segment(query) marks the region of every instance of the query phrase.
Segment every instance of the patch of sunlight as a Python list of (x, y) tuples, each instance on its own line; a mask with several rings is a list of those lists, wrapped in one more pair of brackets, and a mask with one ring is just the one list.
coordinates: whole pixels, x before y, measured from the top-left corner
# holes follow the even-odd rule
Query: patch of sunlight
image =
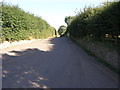
[(47, 89), (45, 88), (49, 88), (48, 87), (44, 85), (42, 88)]
[(46, 44), (48, 45), (43, 45), (37, 48), (38, 49), (42, 51), (46, 51), (44, 52), (51, 51), (53, 49), (54, 45), (55, 44)]
[(29, 74), (29, 72), (23, 72), (23, 74)]
[(31, 86), (34, 88), (45, 88), (43, 89), (49, 88), (47, 86), (39, 84), (35, 82), (31, 81), (28, 82), (33, 85)]
[(40, 80), (44, 80), (44, 78), (39, 78), (41, 77), (37, 78)]
[(38, 77), (36, 80), (36, 81), (47, 80), (49, 79), (47, 79), (42, 77)]
[(41, 81), (37, 79), (36, 81)]
[[(23, 52), (27, 50), (28, 49), (33, 49), (33, 53), (34, 51), (34, 49), (39, 50), (45, 52), (51, 51), (53, 48), (54, 44), (49, 44), (47, 45), (43, 45), (39, 46), (39, 45), (36, 47), (30, 47), (24, 48), (24, 46), (21, 50), (21, 48), (14, 48), (16, 49), (9, 48), (4, 50), (3, 49), (1, 53), (0, 51), (0, 54), (6, 54), (12, 56), (18, 56), (22, 55), (14, 52), (10, 52), (12, 51), (15, 50), (13, 51)], [(22, 54), (23, 56), (23, 53)], [(1, 58), (1, 57), (0, 56), (0, 58)]]
[(4, 74), (8, 74), (10, 72), (6, 71), (3, 71)]
[(20, 81), (15, 81), (18, 83), (20, 83)]
[(37, 78), (40, 80), (48, 80), (48, 79), (40, 77)]
[(120, 38), (120, 35), (117, 37)]
[(29, 83), (33, 85), (34, 88), (38, 88), (37, 87), (41, 88), (42, 86), (39, 84), (35, 82), (29, 81)]
[[(0, 54), (7, 54), (11, 56), (20, 56), (21, 55), (14, 52), (11, 52), (11, 51), (18, 51), (19, 52), (20, 51), (23, 56), (23, 53), (22, 52), (26, 51), (26, 50), (28, 50), (28, 49), (33, 49), (33, 51), (31, 50), (31, 52), (33, 52), (34, 53), (35, 50), (38, 50), (38, 51), (48, 52), (51, 51), (54, 48), (54, 44), (51, 43), (49, 40), (49, 39), (45, 41), (44, 39), (43, 41), (32, 43), (31, 44), (17, 45), (18, 46), (8, 47), (8, 48), (4, 48), (4, 49), (2, 49), (2, 51), (0, 52)], [(34, 50), (34, 49), (36, 49)], [(27, 53), (27, 52), (26, 53)], [(25, 53), (24, 54), (25, 54)]]
[(7, 74), (11, 72), (4, 70), (2, 73), (2, 77), (6, 77)]
[(20, 56), (20, 55), (14, 52), (8, 52), (7, 54), (11, 56)]

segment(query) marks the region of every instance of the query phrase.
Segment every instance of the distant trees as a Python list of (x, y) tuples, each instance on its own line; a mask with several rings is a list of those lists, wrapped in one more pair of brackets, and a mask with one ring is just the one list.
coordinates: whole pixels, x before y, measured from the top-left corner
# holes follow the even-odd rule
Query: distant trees
[[(64, 21), (66, 21), (64, 22), (68, 25), (66, 26), (68, 27), (72, 21), (74, 17), (72, 16), (66, 16)], [(69, 32), (68, 28), (67, 27), (65, 32), (62, 36), (69, 36)]]
[(8, 5), (4, 3), (3, 2), (2, 9), (2, 30), (0, 32), (2, 32), (2, 42), (7, 40), (8, 41), (16, 41), (28, 39), (33, 38), (45, 38), (49, 37), (54, 36), (56, 32), (55, 28), (51, 27), (47, 22), (40, 17), (35, 16), (32, 14), (25, 12), (20, 8), (17, 6), (12, 5)]
[(66, 16), (65, 19), (66, 24), (69, 25), (70, 25), (70, 24), (73, 19), (73, 17), (71, 16)]
[(59, 27), (58, 32), (59, 35), (63, 35), (64, 34), (66, 30), (66, 26), (63, 25)]

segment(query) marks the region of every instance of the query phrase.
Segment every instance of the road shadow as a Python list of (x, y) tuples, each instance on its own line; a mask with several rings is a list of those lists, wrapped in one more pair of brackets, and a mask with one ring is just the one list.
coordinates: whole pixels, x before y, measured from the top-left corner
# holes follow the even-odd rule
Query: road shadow
[[(3, 70), (2, 69), (3, 78), (3, 83), (2, 81), (3, 88), (12, 88), (16, 87), (21, 88), (25, 88), (29, 87), (34, 88), (45, 88), (46, 86), (42, 84), (38, 84), (40, 83), (47, 80), (47, 79), (40, 75), (42, 74), (38, 73), (40, 69), (35, 69), (38, 67), (33, 63), (41, 63), (45, 53), (46, 53), (48, 52), (41, 51), (37, 49), (28, 49), (24, 51), (10, 51), (13, 52), (18, 56), (11, 56), (7, 54), (3, 54), (2, 57), (2, 64)], [(39, 61), (35, 59), (31, 57), (30, 58), (30, 60), (24, 60), (29, 58), (26, 57), (30, 56), (38, 57), (36, 56), (40, 55), (38, 56), (42, 58), (38, 60), (41, 60), (38, 62)]]
[[(59, 56), (59, 51), (58, 53), (59, 49), (61, 51), (63, 47), (66, 48), (66, 47), (60, 45), (60, 41), (58, 40), (61, 38), (53, 38), (49, 40), (53, 47), (50, 51), (43, 51), (36, 48), (32, 49), (27, 49), (23, 51), (15, 51), (15, 50), (8, 52), (13, 54), (11, 55), (7, 54), (3, 54), (2, 57), (2, 84), (3, 88), (48, 88), (48, 82), (50, 78), (46, 76), (48, 76), (49, 75), (45, 75), (49, 73), (49, 68), (51, 67), (55, 67), (52, 64), (54, 58), (56, 57), (56, 60), (58, 56), (54, 56), (57, 55), (53, 53), (55, 53), (58, 52), (57, 54), (58, 54)], [(45, 69), (46, 67), (44, 66), (47, 66), (47, 69)], [(61, 56), (60, 56), (58, 57), (63, 57)]]
[[(78, 47), (76, 47), (76, 44), (75, 44), (67, 38), (65, 37), (61, 37), (59, 38), (53, 38), (46, 40), (49, 41), (48, 46), (52, 44), (52, 48), (48, 51), (41, 50), (38, 48), (30, 48), (23, 51), (19, 51), (15, 50), (8, 52), (11, 54), (3, 54), (2, 57), (2, 65), (3, 69), (2, 70), (3, 76), (2, 80), (3, 78), (3, 88), (40, 88), (44, 89), (48, 88), (78, 88), (82, 87), (86, 88), (99, 87), (116, 87), (117, 84), (116, 84), (115, 80), (110, 79), (112, 75), (108, 76), (109, 73), (104, 73), (104, 71), (105, 70), (101, 70), (102, 68), (106, 69), (102, 66), (92, 58), (89, 56)], [(107, 77), (109, 78), (104, 77), (104, 75), (109, 77)], [(110, 80), (115, 82), (109, 82)], [(101, 73), (104, 74), (102, 77)], [(95, 74), (92, 72), (96, 72), (96, 73)], [(101, 82), (105, 82), (106, 83), (101, 83)], [(110, 74), (113, 74), (111, 72), (110, 73)], [(98, 72), (96, 71), (100, 71), (100, 72)], [(73, 54), (74, 51), (74, 56)]]

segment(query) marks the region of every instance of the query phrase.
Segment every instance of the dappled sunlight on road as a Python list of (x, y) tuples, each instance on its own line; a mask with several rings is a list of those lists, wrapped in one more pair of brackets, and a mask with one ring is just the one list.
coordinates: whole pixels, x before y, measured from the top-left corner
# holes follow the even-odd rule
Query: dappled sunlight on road
[[(46, 40), (39, 42), (28, 44), (20, 45), (13, 47), (5, 49), (2, 54), (3, 68), (2, 74), (3, 82), (3, 87), (6, 87), (6, 82), (11, 83), (7, 88), (14, 87), (25, 88), (29, 87), (30, 88), (48, 88), (48, 87), (47, 83), (49, 79), (48, 78), (44, 76), (43, 72), (41, 72), (41, 71), (44, 66), (38, 68), (38, 66), (37, 65), (33, 65), (35, 64), (43, 62), (43, 61), (46, 56), (46, 54), (50, 52), (54, 47), (54, 43), (53, 45), (50, 41), (51, 39), (47, 40)], [(29, 60), (30, 59), (30, 63), (28, 62)], [(28, 58), (29, 56), (30, 58)], [(39, 59), (40, 57), (40, 61)], [(12, 63), (12, 67), (11, 65)], [(23, 62), (25, 63), (22, 63)], [(12, 82), (9, 82), (10, 81)]]
[(20, 55), (16, 53), (11, 51), (9, 51), (5, 53), (11, 56), (18, 56)]
[[(30, 88), (47, 88), (49, 87), (45, 84), (48, 80), (47, 78), (43, 77), (41, 73), (40, 72), (38, 73), (39, 68), (37, 71), (34, 67), (33, 67), (29, 65), (22, 65), (18, 66), (16, 65), (12, 66), (14, 67), (16, 71), (15, 72), (13, 68), (11, 69), (5, 67), (5, 65), (3, 65), (4, 70), (3, 70), (2, 74), (3, 72), (3, 77), (2, 75), (3, 79), (3, 84), (5, 79), (6, 81), (6, 78), (10, 79), (7, 81), (9, 82), (9, 80), (11, 80), (13, 81), (9, 83), (12, 83), (13, 86), (9, 86), (12, 87), (17, 87), (21, 88), (19, 87), (25, 88), (29, 87)], [(4, 84), (3, 86), (5, 86)]]
[[(4, 53), (3, 52), (2, 58), (2, 62), (3, 66), (2, 70), (3, 76), (3, 88), (41, 88), (45, 89), (56, 88), (104, 88), (109, 87), (107, 88), (113, 87), (111, 88), (117, 87), (117, 82), (110, 77), (113, 76), (116, 80), (116, 74), (114, 75), (115, 74), (106, 70), (104, 66), (102, 66), (96, 62), (93, 58), (91, 58), (84, 52), (67, 38), (63, 37), (59, 37), (61, 38), (56, 38), (52, 39), (44, 40), (40, 42), (32, 43), (30, 48), (30, 44), (23, 46), (17, 46), (10, 49)], [(31, 46), (33, 45), (34, 47)]]
[(39, 40), (38, 42), (38, 40), (27, 44), (17, 45), (16, 46), (3, 49), (1, 49), (0, 54), (7, 54), (11, 56), (19, 56), (18, 52), (17, 54), (16, 52), (18, 51), (19, 52), (23, 52), (27, 50), (28, 49), (36, 49), (47, 52), (47, 51), (51, 51), (53, 49), (54, 45), (55, 44), (53, 44), (49, 41), (53, 38), (48, 38), (50, 39)]

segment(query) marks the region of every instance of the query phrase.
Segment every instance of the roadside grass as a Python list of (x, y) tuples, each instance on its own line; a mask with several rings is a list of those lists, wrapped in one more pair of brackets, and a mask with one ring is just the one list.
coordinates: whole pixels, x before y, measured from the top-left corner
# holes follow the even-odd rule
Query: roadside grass
[(83, 50), (89, 55), (95, 57), (96, 61), (97, 61), (104, 65), (116, 73), (120, 75), (120, 70), (114, 67), (103, 59), (97, 56), (92, 52), (86, 48), (82, 45), (78, 43), (78, 42), (71, 38), (70, 39), (75, 43)]

